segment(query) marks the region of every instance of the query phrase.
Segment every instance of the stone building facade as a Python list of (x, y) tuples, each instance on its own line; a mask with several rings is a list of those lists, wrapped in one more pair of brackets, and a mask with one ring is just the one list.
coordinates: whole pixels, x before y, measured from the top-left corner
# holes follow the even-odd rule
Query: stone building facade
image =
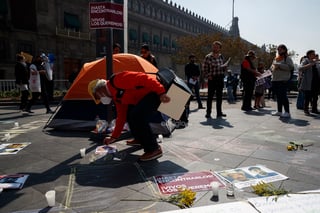
[[(54, 79), (66, 79), (69, 74), (75, 69), (80, 69), (82, 65), (86, 62), (94, 60), (101, 55), (101, 43), (106, 41), (106, 30), (91, 30), (89, 27), (89, 0), (77, 0), (75, 5), (75, 0), (0, 0), (0, 78), (3, 79), (14, 79), (13, 71), (15, 62), (15, 55), (21, 51), (29, 53), (35, 56), (41, 53), (50, 53), (55, 56), (54, 65)], [(149, 44), (151, 51), (157, 58), (159, 67), (171, 67), (178, 70), (178, 66), (172, 63), (171, 56), (177, 49), (177, 40), (180, 36), (219, 32), (228, 35), (230, 31), (181, 6), (176, 4), (172, 1), (164, 0), (128, 0), (128, 36), (128, 53), (140, 54), (140, 46), (145, 43)], [(114, 41), (123, 45), (123, 30), (114, 30), (113, 35)], [(123, 0), (114, 0), (113, 3), (123, 3)]]

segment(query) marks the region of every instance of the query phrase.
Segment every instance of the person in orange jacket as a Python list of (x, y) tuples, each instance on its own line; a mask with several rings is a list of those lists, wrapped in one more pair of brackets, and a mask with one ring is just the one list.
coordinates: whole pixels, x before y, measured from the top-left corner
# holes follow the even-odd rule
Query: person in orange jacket
[(115, 128), (111, 136), (104, 139), (104, 144), (109, 144), (115, 142), (120, 135), (126, 121), (128, 122), (131, 132), (135, 139), (135, 141), (139, 142), (143, 148), (145, 153), (139, 157), (139, 161), (147, 161), (156, 159), (162, 156), (162, 149), (158, 144), (155, 136), (152, 132), (151, 128), (149, 125), (149, 120), (153, 113), (157, 111), (157, 109), (161, 102), (166, 103), (170, 101), (170, 97), (166, 95), (165, 88), (157, 79), (142, 72), (125, 71), (113, 75), (109, 80), (99, 79), (91, 81), (88, 85), (88, 92), (96, 103), (110, 104), (112, 100), (115, 104), (117, 113)]

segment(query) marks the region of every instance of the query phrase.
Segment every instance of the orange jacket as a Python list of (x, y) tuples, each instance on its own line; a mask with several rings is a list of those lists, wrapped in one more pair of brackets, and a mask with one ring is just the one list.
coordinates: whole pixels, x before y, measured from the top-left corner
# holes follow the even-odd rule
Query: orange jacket
[(151, 74), (149, 75), (145, 73), (141, 72), (124, 71), (116, 74), (111, 81), (108, 81), (107, 86), (110, 92), (116, 107), (117, 113), (115, 128), (112, 134), (112, 138), (118, 138), (121, 134), (121, 132), (127, 119), (127, 115), (128, 105), (135, 105), (144, 97), (148, 94), (152, 92), (156, 93), (160, 95), (166, 92), (162, 84), (156, 79), (156, 75)]

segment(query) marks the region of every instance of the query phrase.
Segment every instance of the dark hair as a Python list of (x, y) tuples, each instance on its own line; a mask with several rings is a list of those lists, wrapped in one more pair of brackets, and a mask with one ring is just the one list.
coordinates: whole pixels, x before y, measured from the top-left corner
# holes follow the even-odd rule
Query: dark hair
[(248, 51), (246, 56), (252, 57), (256, 57), (256, 55), (254, 51), (252, 50), (250, 50)]
[(19, 54), (16, 54), (16, 60), (19, 61), (20, 61), (24, 58), (23, 55)]
[(141, 49), (145, 49), (145, 50), (149, 51), (149, 47), (148, 44), (143, 44), (141, 47)]
[(189, 57), (189, 59), (194, 58), (196, 56), (194, 54), (190, 54)]
[(114, 49), (118, 47), (121, 51), (121, 45), (118, 43), (114, 43), (113, 48)]
[(277, 47), (280, 48), (281, 48), (285, 50), (286, 51), (288, 51), (287, 47), (283, 44), (281, 44)]
[(315, 53), (315, 50), (308, 50), (306, 54), (306, 56), (310, 56), (308, 55)]

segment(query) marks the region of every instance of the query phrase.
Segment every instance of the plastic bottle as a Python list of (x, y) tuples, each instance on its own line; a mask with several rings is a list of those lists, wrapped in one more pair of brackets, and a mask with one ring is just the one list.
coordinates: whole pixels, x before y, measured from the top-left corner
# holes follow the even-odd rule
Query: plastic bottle
[(226, 193), (228, 197), (234, 197), (234, 187), (233, 183), (227, 183), (226, 188)]

